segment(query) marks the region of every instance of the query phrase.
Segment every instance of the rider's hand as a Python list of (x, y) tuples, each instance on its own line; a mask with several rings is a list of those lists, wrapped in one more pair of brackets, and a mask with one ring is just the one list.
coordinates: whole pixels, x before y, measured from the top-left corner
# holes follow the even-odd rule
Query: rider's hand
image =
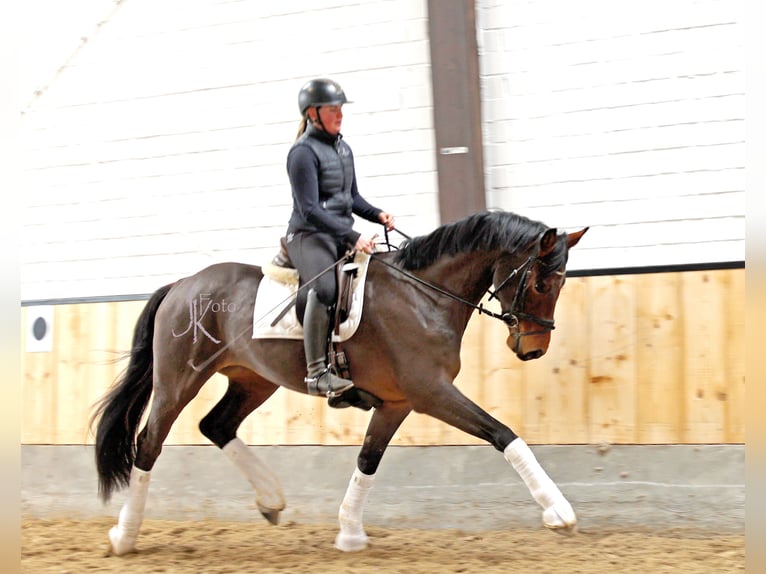
[(394, 228), (394, 216), (386, 212), (382, 212), (377, 216), (381, 224), (385, 225), (387, 231), (392, 231)]
[(365, 238), (364, 236), (360, 236), (355, 245), (355, 250), (363, 252), (367, 254), (371, 254), (375, 248), (375, 235), (371, 238)]

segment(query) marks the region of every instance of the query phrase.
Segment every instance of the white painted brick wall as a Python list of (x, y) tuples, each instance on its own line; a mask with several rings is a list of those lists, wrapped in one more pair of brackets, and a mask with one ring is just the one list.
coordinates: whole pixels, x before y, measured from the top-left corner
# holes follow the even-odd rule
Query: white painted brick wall
[[(133, 0), (123, 3), (23, 117), (26, 178), (22, 263), (22, 296), (23, 300), (144, 293), (217, 261), (265, 262), (274, 255), (290, 214), (291, 199), (285, 159), (298, 127), (297, 93), (304, 80), (326, 75), (338, 80), (354, 103), (346, 107), (344, 133), (356, 156), (360, 190), (372, 202), (398, 215), (398, 227), (412, 234), (428, 232), (438, 224), (426, 0), (291, 0), (287, 2), (188, 0)], [(378, 231), (376, 226), (360, 221), (359, 230)]]
[[(344, 133), (355, 151), (360, 188), (367, 198), (397, 215), (399, 228), (410, 234), (426, 233), (439, 224), (426, 0), (219, 0), (125, 1), (26, 112), (22, 123), (26, 178), (22, 260), (22, 300), (145, 293), (214, 262), (228, 260), (259, 263), (272, 257), (289, 216), (291, 199), (284, 163), (297, 127), (297, 90), (308, 77), (329, 76), (341, 82), (354, 103), (346, 108)], [(569, 260), (572, 269), (708, 262), (744, 259), (744, 164), (745, 112), (741, 2), (724, 0), (652, 0), (633, 4), (594, 0), (477, 0), (487, 205), (516, 211), (565, 229), (593, 228)], [(359, 228), (371, 232), (375, 227), (360, 221)]]
[(745, 104), (742, 2), (723, 0), (680, 0), (631, 3), (602, 0), (477, 0), (477, 14), (483, 108), (487, 196), (488, 206), (514, 210), (562, 228), (573, 229), (588, 225), (592, 228), (570, 258), (570, 268), (597, 268), (744, 260), (745, 220), (744, 164), (745, 152)]

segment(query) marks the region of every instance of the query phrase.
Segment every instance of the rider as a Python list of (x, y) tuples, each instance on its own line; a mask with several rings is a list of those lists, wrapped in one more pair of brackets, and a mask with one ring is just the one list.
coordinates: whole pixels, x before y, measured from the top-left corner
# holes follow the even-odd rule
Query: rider
[(307, 368), (306, 381), (309, 394), (334, 397), (353, 386), (353, 381), (337, 377), (328, 369), (327, 346), (330, 324), (330, 308), (335, 302), (337, 286), (334, 270), (320, 274), (351, 249), (370, 254), (374, 248), (374, 237), (364, 237), (353, 229), (355, 214), (367, 220), (385, 225), (389, 231), (394, 228), (394, 216), (368, 203), (358, 192), (352, 151), (341, 135), (342, 105), (349, 103), (340, 85), (330, 79), (315, 79), (306, 83), (299, 92), (298, 103), (302, 119), (297, 138), (287, 156), (287, 169), (292, 189), (293, 207), (286, 234), (287, 253), (299, 273), (301, 285), (314, 278), (307, 293), (303, 288), (299, 290), (297, 305), (298, 316), (303, 315), (304, 340)]

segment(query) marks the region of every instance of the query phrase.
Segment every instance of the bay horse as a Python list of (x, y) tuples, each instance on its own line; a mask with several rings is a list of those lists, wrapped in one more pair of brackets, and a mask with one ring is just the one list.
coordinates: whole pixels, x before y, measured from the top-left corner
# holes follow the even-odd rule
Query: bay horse
[[(429, 234), (407, 239), (396, 250), (371, 254), (364, 286), (364, 311), (355, 334), (343, 344), (356, 388), (377, 398), (340, 511), (335, 547), (343, 551), (363, 550), (368, 543), (361, 517), (380, 462), (390, 440), (411, 411), (427, 414), (493, 445), (516, 470), (543, 511), (543, 524), (552, 530), (573, 531), (577, 519), (569, 502), (545, 472), (524, 440), (461, 393), (452, 383), (459, 372), (461, 340), (470, 318), (476, 309), (506, 322), (509, 334), (507, 345), (522, 361), (537, 359), (547, 351), (554, 322), (554, 310), (563, 284), (569, 249), (576, 245), (588, 228), (568, 234), (514, 213), (488, 210), (439, 227)], [(263, 274), (262, 267), (237, 263), (219, 263), (158, 289), (149, 299), (136, 324), (127, 368), (95, 406), (90, 423), (95, 429), (95, 454), (100, 496), (105, 503), (117, 489), (128, 487), (127, 497), (108, 536), (113, 554), (133, 552), (144, 514), (151, 472), (174, 421), (212, 375), (220, 372), (229, 379), (224, 396), (198, 424), (202, 434), (220, 448), (255, 489), (257, 507), (268, 521), (276, 525), (285, 503), (279, 480), (270, 468), (235, 434), (244, 419), (281, 387), (306, 394), (304, 348), (301, 340), (252, 338), (252, 312), (210, 312), (198, 326), (208, 337), (176, 336), (189, 321), (190, 307), (201, 295), (237, 310), (252, 309)], [(490, 312), (480, 303), (487, 293), (499, 301), (501, 313)], [(138, 428), (151, 397), (151, 406), (140, 434)]]

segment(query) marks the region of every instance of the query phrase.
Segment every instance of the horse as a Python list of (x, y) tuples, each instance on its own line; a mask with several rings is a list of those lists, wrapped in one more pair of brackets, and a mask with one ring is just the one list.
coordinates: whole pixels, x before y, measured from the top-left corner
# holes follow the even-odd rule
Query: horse
[[(396, 249), (376, 250), (369, 258), (364, 289), (364, 308), (359, 327), (343, 345), (356, 390), (375, 398), (365, 437), (338, 514), (339, 528), (333, 545), (345, 552), (364, 550), (369, 542), (362, 520), (363, 509), (385, 450), (398, 428), (410, 412), (424, 413), (493, 445), (518, 473), (542, 509), (543, 525), (559, 532), (575, 532), (577, 519), (572, 507), (523, 439), (460, 392), (453, 383), (459, 371), (461, 341), (471, 315), (478, 310), (506, 323), (508, 330), (507, 346), (523, 361), (537, 359), (546, 353), (554, 325), (554, 310), (565, 280), (568, 254), (588, 228), (569, 234), (515, 213), (490, 209), (438, 227), (429, 234), (406, 239)], [(278, 477), (236, 434), (241, 423), (280, 387), (306, 394), (304, 349), (301, 340), (251, 338), (253, 313), (221, 312), (198, 316), (193, 328), (205, 331), (201, 337), (178, 337), (202, 293), (210, 301), (251, 310), (264, 275), (262, 267), (240, 263), (217, 263), (153, 292), (136, 322), (127, 368), (94, 406), (89, 426), (94, 434), (99, 496), (105, 504), (118, 489), (128, 488), (127, 497), (108, 536), (113, 555), (134, 551), (145, 510), (151, 472), (174, 421), (212, 375), (222, 373), (229, 381), (223, 397), (198, 423), (203, 435), (222, 450), (254, 488), (257, 508), (269, 522), (276, 525), (286, 504)], [(500, 314), (486, 309), (482, 302), (486, 294), (500, 302)], [(151, 397), (149, 415), (143, 418)]]

